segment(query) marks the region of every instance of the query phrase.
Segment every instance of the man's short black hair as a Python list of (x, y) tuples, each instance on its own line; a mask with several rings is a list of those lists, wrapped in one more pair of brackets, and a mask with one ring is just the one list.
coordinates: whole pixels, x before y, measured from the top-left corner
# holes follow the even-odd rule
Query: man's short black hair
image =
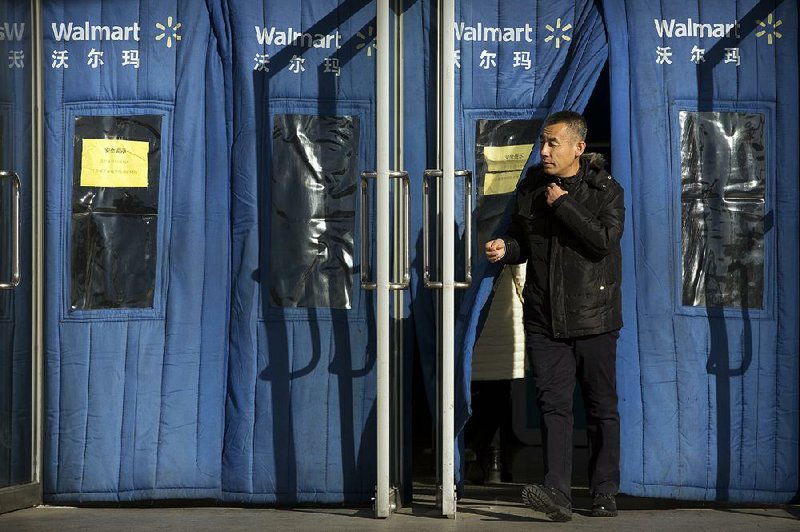
[(585, 141), (587, 133), (587, 125), (583, 116), (576, 112), (568, 110), (563, 110), (549, 115), (545, 120), (543, 127), (548, 127), (557, 124), (565, 124), (570, 131), (581, 141)]

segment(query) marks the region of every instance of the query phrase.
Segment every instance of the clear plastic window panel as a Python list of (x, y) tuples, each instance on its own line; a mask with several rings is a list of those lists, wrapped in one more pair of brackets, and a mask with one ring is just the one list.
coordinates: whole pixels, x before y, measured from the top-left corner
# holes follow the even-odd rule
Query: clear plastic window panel
[(351, 309), (354, 259), (354, 240), (359, 134), (359, 119), (353, 116), (327, 116), (285, 114), (273, 116), (269, 262), (270, 280), (270, 305), (277, 307), (310, 307)]
[(75, 118), (71, 242), (71, 273), (70, 310), (141, 308), (153, 308), (156, 279), (158, 219), (161, 154), (161, 115), (136, 115), (132, 116), (82, 116)]
[(679, 115), (681, 136), (682, 270), (682, 300), (684, 306), (744, 308), (763, 308), (764, 276), (765, 187), (766, 179), (765, 114), (749, 112), (699, 112), (681, 111)]
[(495, 236), (498, 224), (512, 196), (519, 178), (541, 129), (542, 120), (505, 120), (480, 120), (476, 121), (475, 161), (477, 192), (476, 222), (479, 242), (485, 242)]

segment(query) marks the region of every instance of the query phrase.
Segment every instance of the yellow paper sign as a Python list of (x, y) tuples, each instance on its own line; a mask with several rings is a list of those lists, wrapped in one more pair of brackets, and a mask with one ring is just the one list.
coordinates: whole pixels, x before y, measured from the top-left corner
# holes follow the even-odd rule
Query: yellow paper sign
[(515, 171), (501, 172), (486, 172), (484, 179), (484, 187), (483, 191), (484, 195), (489, 195), (509, 193), (514, 191), (520, 176), (520, 170)]
[(487, 167), (487, 172), (484, 178), (484, 187), (483, 191), (484, 195), (502, 194), (512, 192), (515, 188), (533, 146), (532, 144), (489, 147), (484, 147), (484, 157)]
[(521, 170), (527, 161), (533, 146), (532, 144), (526, 144), (522, 145), (500, 146), (488, 146), (484, 148), (484, 157), (489, 172), (499, 172), (513, 170)]
[(149, 143), (145, 141), (136, 141), (116, 139), (82, 139), (82, 152), (80, 186), (89, 187), (113, 187), (144, 188), (148, 186), (148, 159)]

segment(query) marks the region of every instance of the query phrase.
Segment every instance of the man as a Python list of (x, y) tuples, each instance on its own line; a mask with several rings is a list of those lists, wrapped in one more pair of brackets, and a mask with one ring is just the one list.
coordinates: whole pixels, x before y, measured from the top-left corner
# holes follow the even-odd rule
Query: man
[(555, 521), (571, 520), (572, 433), (573, 429), (572, 399), (576, 378), (580, 381), (585, 405), (590, 448), (589, 479), (593, 497), (592, 516), (617, 516), (616, 496), (619, 482), (619, 418), (617, 406), (615, 358), (617, 338), (621, 327), (621, 262), (620, 243), (624, 218), (623, 190), (604, 168), (606, 160), (599, 154), (582, 155), (585, 149), (586, 123), (581, 115), (570, 111), (553, 113), (545, 120), (540, 149), (541, 164), (531, 168), (517, 187), (516, 202), (508, 233), (486, 243), (485, 252), (489, 262), (518, 263), (527, 262), (524, 295), (524, 321), (526, 352), (538, 392), (537, 400), (542, 416), (542, 436), (545, 465), (544, 483), (525, 486), (521, 495), (525, 503)]

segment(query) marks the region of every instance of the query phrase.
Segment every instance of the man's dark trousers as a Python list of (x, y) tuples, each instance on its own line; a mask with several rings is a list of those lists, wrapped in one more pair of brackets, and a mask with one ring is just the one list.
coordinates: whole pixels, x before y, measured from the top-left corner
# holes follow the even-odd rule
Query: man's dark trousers
[(542, 437), (545, 465), (545, 485), (561, 490), (569, 499), (571, 490), (572, 464), (573, 398), (576, 376), (581, 385), (586, 412), (590, 453), (589, 464), (589, 477), (591, 494), (616, 494), (619, 486), (619, 417), (617, 409), (616, 376), (616, 345), (619, 333), (614, 331), (597, 335), (565, 339), (554, 339), (544, 334), (526, 330), (526, 353), (537, 390), (537, 400), (542, 416)]

